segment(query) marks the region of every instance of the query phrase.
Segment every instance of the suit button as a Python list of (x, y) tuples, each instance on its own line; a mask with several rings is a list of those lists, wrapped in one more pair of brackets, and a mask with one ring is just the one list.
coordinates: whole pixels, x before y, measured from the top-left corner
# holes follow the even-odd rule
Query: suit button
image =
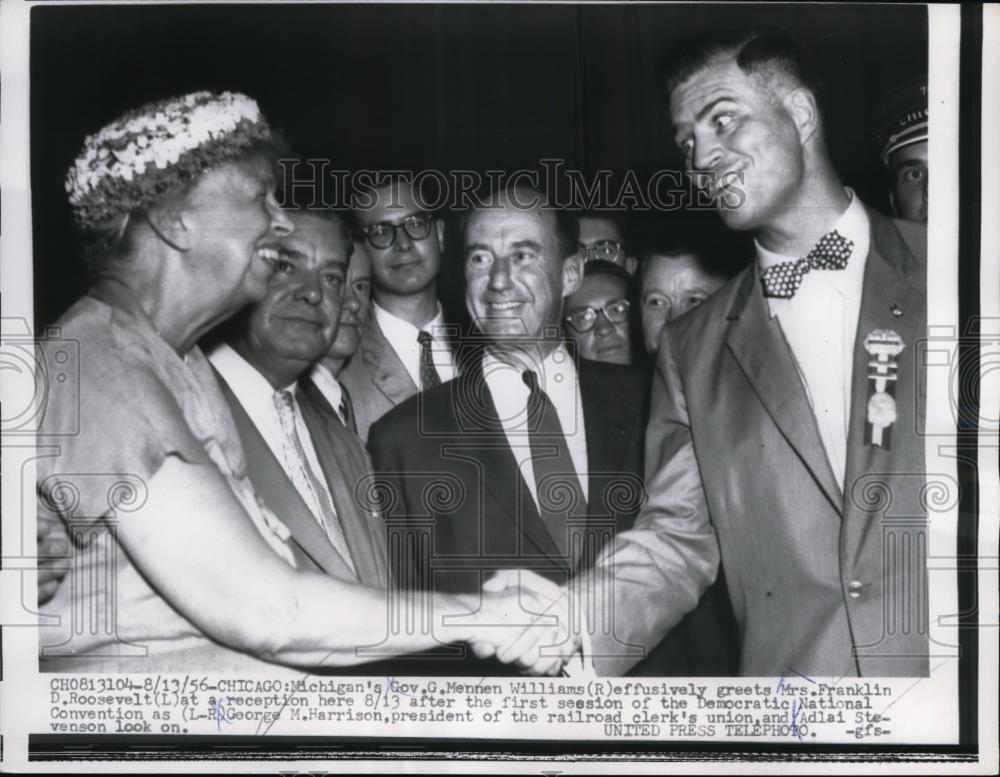
[(856, 599), (861, 597), (863, 590), (863, 584), (859, 581), (851, 581), (848, 587), (848, 592), (851, 597)]

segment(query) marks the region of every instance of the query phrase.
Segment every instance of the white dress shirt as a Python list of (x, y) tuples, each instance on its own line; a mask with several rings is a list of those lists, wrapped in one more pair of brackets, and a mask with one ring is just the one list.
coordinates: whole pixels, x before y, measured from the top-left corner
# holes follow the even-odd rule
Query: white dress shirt
[[(523, 367), (510, 365), (487, 351), (483, 358), (483, 372), (486, 384), (494, 402), (510, 448), (515, 457), (524, 480), (537, 506), (538, 502), (527, 423), (527, 404), (530, 392), (522, 377)], [(561, 344), (547, 356), (535, 370), (540, 388), (546, 392), (555, 407), (560, 424), (567, 439), (570, 456), (580, 481), (584, 497), (588, 497), (588, 463), (583, 410), (576, 367), (565, 347)]]
[[(792, 353), (803, 385), (812, 407), (825, 450), (838, 484), (844, 489), (855, 341), (861, 302), (865, 267), (870, 245), (870, 223), (865, 209), (853, 192), (847, 189), (851, 200), (846, 210), (831, 229), (853, 242), (853, 248), (845, 270), (812, 270), (806, 274), (794, 296), (789, 299), (766, 297), (771, 317), (776, 317)], [(761, 271), (780, 262), (795, 261), (802, 257), (788, 257), (768, 251), (756, 243), (757, 256)]]
[(343, 386), (326, 366), (317, 362), (312, 368), (310, 378), (329, 403), (343, 423), (347, 426), (347, 420), (344, 416), (342, 405), (344, 394)]
[(444, 324), (443, 312), (439, 303), (436, 316), (421, 329), (383, 309), (373, 300), (373, 309), (376, 320), (382, 332), (399, 358), (416, 386), (422, 390), (420, 375), (421, 350), (418, 338), (419, 331), (426, 331), (432, 336), (431, 351), (433, 363), (442, 382), (451, 380), (456, 374), (451, 347), (444, 335)]
[[(229, 345), (224, 343), (213, 349), (208, 355), (209, 360), (224, 379), (237, 398), (287, 475), (290, 483), (297, 484), (301, 478), (292, 472), (284, 454), (284, 434), (273, 398), (276, 391), (264, 377)], [(295, 424), (308, 463), (320, 487), (324, 489), (331, 508), (335, 510), (334, 503), (309, 432), (301, 413), (297, 400), (293, 401)], [(313, 498), (311, 494), (302, 493), (302, 489), (296, 485), (304, 504), (310, 505)], [(329, 532), (322, 518), (312, 512), (325, 533)], [(298, 395), (295, 383), (285, 389), (292, 393), (293, 399)]]

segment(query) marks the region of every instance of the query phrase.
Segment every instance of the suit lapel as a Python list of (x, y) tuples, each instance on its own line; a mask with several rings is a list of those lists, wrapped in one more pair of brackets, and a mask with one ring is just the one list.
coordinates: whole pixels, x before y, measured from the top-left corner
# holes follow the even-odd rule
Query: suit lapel
[(826, 454), (812, 410), (788, 346), (776, 319), (770, 319), (766, 301), (761, 291), (756, 263), (747, 271), (737, 292), (728, 316), (731, 321), (727, 337), (728, 348), (746, 376), (758, 398), (776, 426), (804, 463), (825, 495), (837, 511), (842, 513), (843, 498)]
[(381, 330), (373, 312), (366, 323), (366, 335), (362, 340), (361, 357), (371, 370), (372, 383), (395, 406), (417, 392), (417, 388), (399, 357)]
[[(634, 405), (609, 395), (608, 387), (600, 385), (584, 361), (579, 361), (578, 369), (587, 453), (588, 505), (585, 527), (585, 537), (601, 537), (616, 529), (623, 530), (631, 527), (617, 526), (617, 518), (607, 499), (612, 489), (618, 490), (613, 484), (618, 472), (623, 474), (623, 463), (627, 457), (622, 443), (627, 444), (627, 428), (620, 414), (622, 410), (628, 409), (634, 412)], [(574, 567), (578, 566), (582, 559), (574, 558)]]
[[(872, 239), (869, 256), (866, 264), (862, 300), (855, 342), (851, 401), (845, 481), (849, 499), (850, 485), (866, 474), (884, 471), (886, 451), (876, 446), (864, 444), (864, 436), (869, 392), (868, 369), (869, 356), (864, 347), (864, 338), (875, 329), (891, 329), (901, 336), (905, 348), (898, 359), (913, 366), (917, 356), (917, 342), (926, 332), (926, 296), (923, 278), (917, 271), (921, 267), (890, 220), (869, 209)], [(898, 386), (896, 392), (898, 415), (891, 445), (895, 470), (911, 471), (899, 466), (911, 447), (923, 444), (914, 436), (914, 442), (898, 439), (904, 430), (916, 430), (915, 402), (903, 400), (900, 394), (917, 396), (918, 392), (909, 387), (906, 393)], [(917, 369), (900, 367), (899, 381), (916, 380), (918, 373)]]
[(271, 510), (286, 525), (299, 549), (320, 569), (333, 576), (346, 579), (353, 578), (352, 572), (333, 547), (324, 531), (298, 493), (279, 462), (236, 396), (222, 377), (218, 375), (220, 384), (231, 410), (246, 453), (250, 479), (258, 495)]
[[(559, 559), (559, 551), (544, 525), (506, 437), (498, 412), (482, 373), (480, 361), (472, 364), (458, 379), (449, 383), (452, 387), (452, 400), (447, 408), (459, 432), (457, 450), (466, 451), (473, 447), (475, 459), (481, 463), (486, 488), (502, 509), (503, 514), (515, 525), (524, 537), (539, 552), (554, 559)], [(475, 401), (470, 404), (469, 397), (475, 396)], [(474, 430), (472, 438), (466, 430)], [(470, 447), (470, 439), (475, 439), (475, 443)]]
[(344, 428), (335, 412), (312, 382), (307, 380), (302, 385), (303, 395), (300, 402), (305, 422), (310, 431), (314, 447), (324, 473), (358, 578), (362, 583), (385, 588), (387, 567), (384, 549), (372, 535), (367, 518), (360, 510), (354, 496), (354, 488), (371, 473), (364, 459), (362, 450), (352, 447), (347, 436), (350, 432)]

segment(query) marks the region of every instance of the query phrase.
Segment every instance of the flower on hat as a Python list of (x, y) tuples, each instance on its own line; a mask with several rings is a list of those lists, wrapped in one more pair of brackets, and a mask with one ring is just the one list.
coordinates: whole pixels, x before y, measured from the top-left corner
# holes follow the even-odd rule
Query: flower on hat
[(83, 148), (66, 175), (66, 190), (77, 222), (83, 229), (90, 229), (114, 217), (150, 203), (180, 184), (190, 181), (200, 173), (238, 156), (255, 142), (271, 138), (270, 130), (255, 100), (241, 93), (199, 91), (184, 96), (151, 103), (124, 115), (85, 140)]

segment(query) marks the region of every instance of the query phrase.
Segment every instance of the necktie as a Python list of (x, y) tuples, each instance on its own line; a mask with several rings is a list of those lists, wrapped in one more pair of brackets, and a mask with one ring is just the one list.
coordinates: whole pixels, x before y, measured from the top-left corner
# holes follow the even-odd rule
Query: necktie
[(586, 506), (585, 498), (556, 409), (547, 394), (539, 387), (536, 372), (527, 369), (521, 376), (529, 391), (527, 410), (529, 442), (536, 489), (537, 502), (542, 520), (562, 556), (570, 558), (570, 551), (566, 517)]
[(803, 258), (796, 261), (783, 262), (769, 267), (760, 274), (765, 296), (786, 299), (793, 298), (804, 276), (812, 270), (842, 270), (846, 267), (854, 245), (852, 241), (844, 237), (835, 230), (824, 235), (812, 250)]
[(422, 330), (418, 333), (418, 341), (420, 345), (420, 370), (421, 388), (425, 390), (441, 384), (441, 381), (436, 369), (433, 361), (431, 348), (432, 342), (432, 337), (429, 332)]
[(345, 426), (356, 433), (357, 431), (356, 423), (353, 411), (353, 405), (349, 394), (346, 388), (341, 383), (341, 400), (339, 406), (340, 415), (344, 422)]
[(325, 532), (334, 547), (354, 572), (354, 567), (344, 533), (334, 507), (326, 489), (320, 481), (309, 462), (300, 437), (299, 428), (300, 420), (291, 391), (280, 391), (273, 394), (273, 400), (283, 432), (283, 443), (282, 447), (287, 469), (296, 488)]

